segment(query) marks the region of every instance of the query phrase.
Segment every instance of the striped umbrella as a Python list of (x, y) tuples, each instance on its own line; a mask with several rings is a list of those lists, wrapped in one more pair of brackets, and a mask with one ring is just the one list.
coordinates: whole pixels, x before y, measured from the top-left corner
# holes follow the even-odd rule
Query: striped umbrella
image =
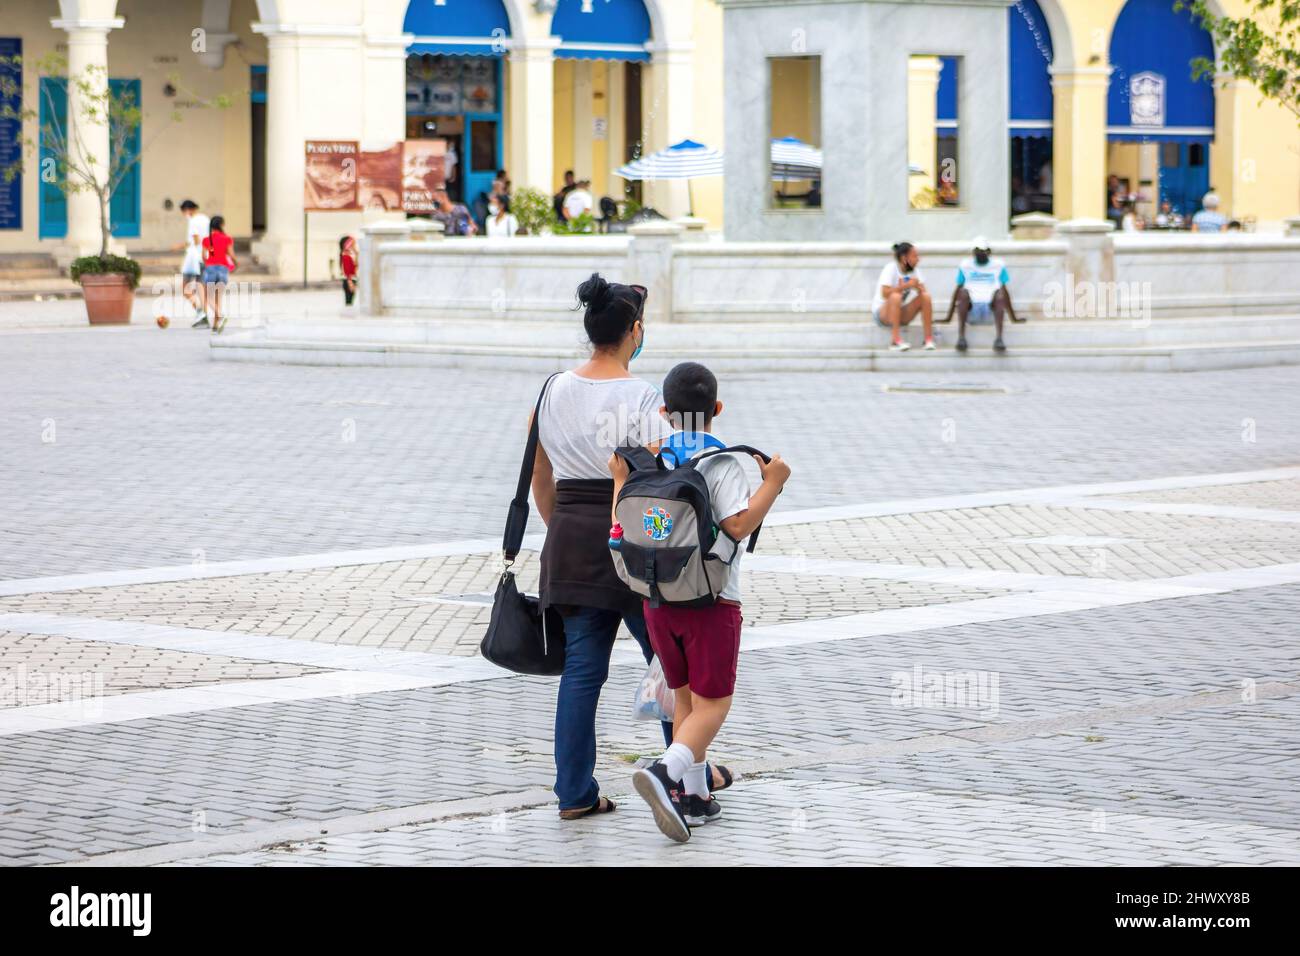
[(647, 156), (642, 157), (615, 170), (615, 174), (627, 180), (687, 180), (689, 204), (693, 215), (693, 198), (690, 192), (690, 180), (699, 177), (723, 175), (723, 155), (720, 151), (691, 140), (687, 139)]
[(820, 178), (822, 166), (822, 151), (791, 136), (772, 140), (770, 153), (771, 169), (771, 178), (785, 182), (796, 180), (816, 179)]

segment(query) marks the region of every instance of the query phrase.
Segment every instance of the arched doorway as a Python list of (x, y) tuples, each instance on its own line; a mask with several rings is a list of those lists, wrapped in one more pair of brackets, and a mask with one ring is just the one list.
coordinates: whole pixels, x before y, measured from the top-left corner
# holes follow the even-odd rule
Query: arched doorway
[(502, 0), (410, 0), (402, 28), (416, 37), (407, 50), (406, 73), (406, 138), (439, 140), (445, 148), (444, 165), (447, 191), (454, 200), (466, 203), (481, 221), (483, 197), (489, 191), (497, 170), (503, 167), (503, 102), (504, 98), (503, 59), (510, 46), (511, 22)]
[(640, 183), (630, 184), (612, 175), (613, 169), (639, 156), (643, 149), (643, 111), (642, 106), (644, 66), (651, 60), (652, 20), (643, 0), (559, 0), (552, 18), (551, 34), (559, 41), (555, 51), (555, 114), (554, 167), (557, 184), (564, 171), (572, 169), (578, 179), (589, 179), (594, 196), (609, 195), (617, 200), (627, 195), (640, 201)]
[(1109, 54), (1112, 67), (1107, 107), (1108, 174), (1118, 177), (1123, 191), (1136, 198), (1139, 215), (1152, 221), (1163, 202), (1168, 202), (1174, 211), (1189, 219), (1200, 207), (1200, 199), (1209, 188), (1209, 150), (1214, 137), (1214, 89), (1208, 80), (1193, 81), (1191, 61), (1199, 57), (1214, 59), (1212, 36), (1194, 20), (1191, 10), (1176, 10), (1165, 0), (1128, 0), (1118, 17), (1112, 32)]
[(1036, 0), (1020, 0), (1008, 9), (1009, 43), (1009, 125), (1011, 169), (1011, 215), (1033, 212), (1051, 212), (1053, 207), (1052, 153), (1053, 149), (1053, 95), (1050, 72), (1054, 54), (1051, 32), (1044, 13)]

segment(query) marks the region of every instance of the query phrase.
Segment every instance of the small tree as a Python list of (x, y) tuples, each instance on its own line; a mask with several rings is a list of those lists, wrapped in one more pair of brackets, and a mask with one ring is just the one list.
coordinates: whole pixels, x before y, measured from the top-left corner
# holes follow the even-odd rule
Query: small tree
[(553, 230), (557, 224), (552, 199), (541, 191), (532, 187), (522, 187), (512, 192), (510, 199), (510, 210), (515, 216), (522, 230), (529, 235), (542, 235)]
[(1250, 80), (1265, 98), (1272, 99), (1300, 118), (1300, 0), (1253, 0), (1249, 16), (1240, 19), (1214, 15), (1206, 0), (1177, 0), (1174, 10), (1190, 9), (1193, 15), (1214, 37), (1219, 63), (1201, 56), (1192, 61), (1193, 78), (1213, 77), (1220, 71), (1238, 78)]
[[(143, 114), (132, 92), (113, 92), (104, 68), (90, 65), (79, 75), (69, 76), (67, 58), (53, 53), (36, 62), (37, 76), (50, 79), (68, 78), (69, 104), (78, 103), (78, 114), (61, 124), (51, 91), (52, 84), (40, 84), (51, 119), (40, 128), (36, 137), (20, 136), (23, 153), (42, 148), (53, 162), (51, 168), (41, 170), (42, 181), (53, 182), (66, 194), (91, 191), (97, 198), (101, 244), (97, 259), (106, 263), (111, 235), (110, 200), (113, 193), (137, 164), (145, 151), (171, 124), (182, 121), (179, 111), (173, 110), (167, 121), (156, 126), (148, 142), (141, 140), (136, 148), (137, 132), (142, 128)], [(38, 119), (39, 112), (21, 104), (21, 57), (0, 57), (0, 117), (26, 122)], [(107, 124), (109, 132), (108, 157), (97, 156), (84, 140), (81, 130)], [(1, 171), (7, 183), (24, 171), (22, 154)], [(231, 96), (222, 94), (210, 100), (197, 100), (204, 107), (223, 108), (230, 106)], [(180, 89), (178, 77), (168, 77), (173, 87)], [(106, 271), (89, 266), (79, 271)]]

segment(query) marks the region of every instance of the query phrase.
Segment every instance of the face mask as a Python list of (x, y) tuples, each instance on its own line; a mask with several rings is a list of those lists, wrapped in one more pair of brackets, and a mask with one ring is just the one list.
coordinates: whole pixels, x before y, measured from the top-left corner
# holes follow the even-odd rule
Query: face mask
[(491, 204), (488, 208), (491, 215), (497, 215), (499, 211), (499, 207), (495, 204)]
[(974, 257), (977, 264), (982, 265), (986, 265), (989, 260), (989, 254), (985, 252), (976, 252)]
[(635, 360), (641, 353), (644, 347), (645, 337), (644, 324), (643, 327), (643, 331), (641, 339), (636, 348), (630, 357), (629, 361)]

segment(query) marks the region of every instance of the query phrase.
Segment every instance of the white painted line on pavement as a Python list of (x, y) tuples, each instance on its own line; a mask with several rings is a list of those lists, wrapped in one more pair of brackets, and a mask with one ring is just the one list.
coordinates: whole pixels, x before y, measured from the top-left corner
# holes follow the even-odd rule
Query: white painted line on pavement
[(1062, 499), (1053, 503), (1054, 507), (1059, 507), (1166, 515), (1189, 516), (1282, 523), (1300, 523), (1300, 512), (1238, 506), (1231, 506), (1197, 503), (1151, 502), (1098, 497), (1092, 498)]
[(0, 736), (60, 730), (158, 717), (198, 713), (253, 705), (351, 696), (428, 687), (451, 681), (391, 674), (339, 671), (298, 677), (234, 682), (179, 689), (135, 692), (112, 696), (5, 709), (0, 709)]
[[(249, 560), (103, 572), (0, 581), (0, 597), (119, 586), (316, 569), (473, 554), (487, 554), (500, 551), (500, 539), (495, 537), (448, 542)], [(769, 516), (764, 524), (772, 527), (944, 510), (1030, 504), (1052, 505), (1084, 496), (1133, 493), (1249, 483), (1300, 478), (1300, 466), (1251, 471), (1005, 491), (995, 491), (926, 498), (909, 499), (778, 512)], [(526, 535), (524, 549), (535, 550), (542, 546), (544, 533)]]
[(435, 684), (464, 682), (506, 676), (506, 672), (481, 658), (324, 643), (228, 631), (207, 630), (136, 622), (124, 622), (50, 614), (18, 613), (0, 614), (0, 629), (20, 633), (56, 635), (78, 639), (264, 662), (284, 663), (347, 671), (389, 674), (431, 679)]

